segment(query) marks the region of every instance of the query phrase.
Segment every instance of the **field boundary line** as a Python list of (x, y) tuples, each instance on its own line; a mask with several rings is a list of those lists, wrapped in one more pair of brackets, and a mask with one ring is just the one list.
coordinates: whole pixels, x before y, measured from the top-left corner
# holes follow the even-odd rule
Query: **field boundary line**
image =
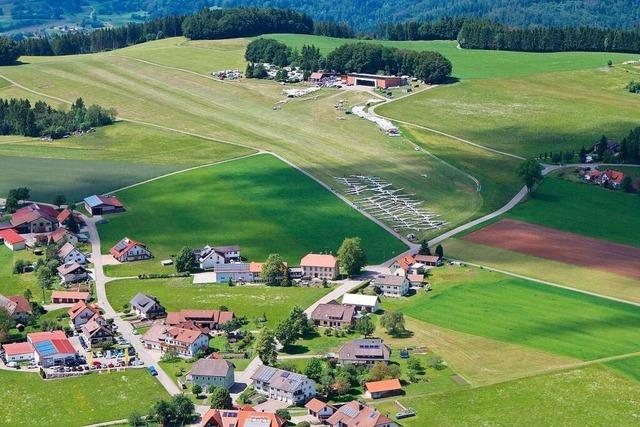
[(134, 57), (126, 55), (120, 55), (116, 54), (114, 56), (131, 60), (140, 62), (149, 65), (161, 68), (188, 73), (194, 75), (201, 77), (206, 78), (213, 81), (226, 84), (233, 84), (229, 81), (227, 81), (213, 77), (213, 76), (201, 73), (191, 70), (173, 66), (157, 63), (139, 58)]
[(640, 307), (640, 303), (606, 295), (569, 286), (541, 279), (539, 279), (513, 272), (481, 264), (456, 259), (456, 261), (472, 266), (518, 278), (535, 282), (541, 284), (576, 292), (591, 296), (602, 298), (612, 301)]

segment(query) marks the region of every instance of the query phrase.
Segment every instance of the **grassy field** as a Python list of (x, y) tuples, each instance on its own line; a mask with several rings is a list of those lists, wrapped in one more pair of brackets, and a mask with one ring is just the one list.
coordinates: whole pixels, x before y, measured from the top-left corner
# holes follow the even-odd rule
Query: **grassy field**
[(427, 50), (438, 51), (448, 58), (453, 64), (453, 76), (463, 79), (519, 76), (538, 73), (587, 69), (605, 66), (610, 58), (615, 63), (620, 63), (632, 59), (637, 59), (637, 55), (625, 54), (575, 52), (550, 53), (533, 53), (501, 51), (458, 49), (456, 41), (392, 41), (341, 39), (319, 36), (292, 34), (270, 34), (262, 37), (275, 39), (299, 49), (304, 45), (313, 44), (325, 54), (345, 43), (366, 42), (374, 43), (397, 48), (422, 51)]
[(640, 303), (640, 281), (604, 271), (568, 264), (474, 243), (457, 239), (448, 239), (445, 244), (446, 251), (450, 257), (514, 273), (571, 287)]
[(78, 426), (127, 418), (135, 410), (145, 413), (157, 400), (168, 397), (160, 384), (143, 369), (99, 375), (93, 374), (77, 378), (48, 381), (43, 381), (38, 374), (0, 371), (0, 424), (10, 426), (31, 426), (35, 425), (60, 426)]
[[(267, 317), (267, 326), (273, 326), (280, 320), (288, 315), (292, 307), (296, 305), (306, 308), (331, 290), (330, 288), (316, 288), (249, 286), (241, 286), (229, 287), (225, 285), (193, 285), (190, 278), (172, 279), (119, 280), (108, 283), (107, 288), (107, 296), (112, 306), (117, 310), (130, 301), (135, 294), (140, 292), (155, 296), (168, 311), (176, 311), (182, 309), (216, 309), (223, 305), (233, 311), (240, 316), (246, 316), (249, 321), (265, 313)], [(255, 329), (255, 325), (250, 322), (250, 328)]]
[(108, 223), (99, 227), (104, 252), (125, 235), (146, 243), (155, 256), (154, 260), (109, 268), (112, 273), (162, 269), (158, 261), (176, 253), (182, 246), (200, 247), (208, 243), (215, 245), (241, 244), (243, 256), (253, 261), (263, 261), (271, 253), (280, 253), (290, 264), (297, 264), (303, 255), (311, 251), (331, 251), (335, 253), (345, 237), (360, 236), (370, 263), (378, 263), (403, 251), (405, 246), (379, 226), (364, 217), (309, 178), (272, 156), (262, 155), (168, 177), (118, 194), (127, 209), (127, 213), (110, 216)]
[[(13, 274), (13, 268), (15, 261), (19, 259), (32, 260), (36, 258), (31, 252), (25, 251), (12, 252), (3, 245), (0, 245), (0, 294), (7, 296), (18, 295), (22, 295), (27, 288), (31, 289), (34, 299), (38, 301), (42, 300), (42, 292), (40, 288), (37, 284), (37, 280), (34, 273), (21, 274), (19, 275)], [(50, 295), (50, 291), (45, 292), (46, 298)]]
[[(553, 177), (548, 177), (526, 202), (517, 206), (506, 215), (511, 218), (597, 238), (640, 247), (640, 230), (635, 225), (640, 214), (640, 198), (635, 194), (611, 191), (600, 187), (585, 184), (570, 182), (566, 180)], [(614, 217), (611, 216), (612, 211), (616, 211)]]
[(613, 361), (606, 362), (605, 364), (610, 367), (639, 382), (640, 382), (640, 356), (637, 356)]
[[(400, 398), (399, 402), (416, 410), (418, 416), (401, 420), (403, 426), (412, 427), (431, 425), (484, 425), (507, 426), (519, 425), (542, 426), (563, 426), (605, 425), (630, 426), (637, 425), (637, 398), (640, 388), (636, 382), (619, 376), (603, 366), (596, 365), (580, 369), (556, 373), (480, 388), (425, 397)], [(376, 405), (380, 411), (393, 415), (398, 412), (397, 406), (390, 399)]]
[(474, 268), (458, 267), (448, 267), (437, 270), (431, 280), (434, 291), (420, 294), (409, 300), (401, 308), (405, 315), (443, 327), (466, 333), (530, 347), (554, 354), (585, 360), (591, 360), (604, 357), (640, 351), (640, 314), (637, 307), (531, 282)]
[(508, 77), (474, 80), (466, 80), (454, 85), (440, 87), (381, 107), (376, 110), (379, 114), (436, 129), (489, 147), (524, 156), (535, 156), (544, 151), (579, 150), (582, 146), (591, 147), (604, 133), (611, 138), (620, 139), (628, 134), (629, 130), (637, 125), (640, 119), (640, 97), (631, 94), (623, 88), (628, 84), (629, 76), (623, 69), (615, 68), (535, 74), (526, 76)]

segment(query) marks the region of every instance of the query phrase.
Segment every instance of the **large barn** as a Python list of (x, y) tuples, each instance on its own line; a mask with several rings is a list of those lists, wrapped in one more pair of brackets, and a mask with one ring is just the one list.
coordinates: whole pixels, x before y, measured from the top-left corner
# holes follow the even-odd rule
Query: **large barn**
[(401, 77), (381, 75), (355, 73), (351, 73), (346, 76), (348, 85), (355, 86), (365, 86), (384, 89), (401, 86), (403, 84), (403, 80)]

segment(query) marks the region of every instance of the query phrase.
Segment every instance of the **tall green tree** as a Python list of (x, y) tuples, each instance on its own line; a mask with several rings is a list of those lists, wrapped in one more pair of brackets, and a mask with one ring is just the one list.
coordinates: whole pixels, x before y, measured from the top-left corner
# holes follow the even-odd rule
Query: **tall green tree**
[(232, 399), (227, 389), (223, 387), (216, 386), (211, 392), (210, 397), (210, 407), (214, 409), (233, 409), (233, 404)]
[(431, 252), (428, 241), (426, 239), (422, 241), (421, 244), (420, 248), (418, 252), (419, 255), (431, 255)]
[(345, 238), (338, 251), (338, 257), (341, 270), (349, 276), (359, 274), (364, 266), (366, 265), (367, 259), (364, 251), (362, 247), (362, 240), (358, 237), (354, 237), (350, 238)]
[(188, 247), (182, 247), (176, 256), (175, 267), (177, 272), (189, 272), (194, 270), (196, 266), (196, 261), (193, 250)]
[(7, 309), (3, 307), (0, 307), (0, 342), (4, 342), (8, 335), (10, 329), (12, 328), (14, 323)]
[(66, 204), (67, 200), (65, 196), (60, 194), (61, 195), (56, 195), (53, 200), (53, 204), (59, 207), (59, 209), (62, 205)]
[(370, 317), (365, 315), (358, 320), (355, 326), (355, 330), (360, 334), (364, 336), (365, 338), (373, 334), (375, 330), (375, 326), (373, 322)]
[(542, 173), (543, 169), (542, 165), (538, 161), (534, 159), (530, 159), (522, 162), (519, 166), (517, 172), (522, 181), (529, 191), (538, 183), (542, 181), (543, 177)]
[(268, 285), (279, 285), (283, 278), (287, 273), (287, 268), (283, 260), (279, 254), (270, 254), (264, 264), (262, 265), (261, 276), (264, 282)]
[(440, 244), (439, 243), (436, 247), (435, 252), (436, 256), (438, 256), (441, 260), (444, 256), (444, 249), (442, 245)]
[(405, 322), (404, 317), (402, 312), (398, 311), (385, 311), (380, 320), (381, 324), (390, 335), (400, 335), (406, 331), (405, 326)]
[(314, 357), (308, 360), (304, 370), (304, 374), (315, 381), (318, 382), (321, 380), (324, 370), (323, 362), (319, 359)]
[(258, 356), (265, 365), (273, 366), (277, 361), (277, 356), (276, 343), (274, 333), (269, 329), (265, 328), (261, 330), (261, 331), (256, 340), (254, 348), (255, 351)]

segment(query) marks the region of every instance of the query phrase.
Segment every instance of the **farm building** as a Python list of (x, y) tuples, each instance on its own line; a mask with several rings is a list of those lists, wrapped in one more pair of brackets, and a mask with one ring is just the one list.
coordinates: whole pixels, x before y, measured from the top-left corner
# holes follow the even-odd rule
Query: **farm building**
[(332, 255), (326, 254), (315, 254), (311, 253), (306, 255), (301, 259), (300, 266), (303, 270), (303, 277), (308, 278), (314, 278), (332, 280), (337, 279), (339, 272), (338, 259)]
[(417, 263), (419, 263), (425, 266), (440, 266), (443, 264), (442, 259), (437, 256), (429, 255), (415, 255), (414, 257)]
[(13, 229), (7, 229), (3, 230), (0, 230), (0, 242), (4, 243), (5, 246), (11, 250), (14, 251), (22, 250), (26, 248), (26, 240), (21, 236)]
[(194, 255), (199, 265), (200, 269), (205, 270), (209, 270), (213, 269), (218, 265), (240, 260), (240, 246), (236, 245), (212, 247), (212, 246), (207, 245), (202, 248), (196, 249), (194, 251)]
[(219, 329), (219, 326), (222, 325), (231, 320), (235, 317), (234, 313), (230, 311), (212, 310), (183, 310), (176, 312), (169, 312), (166, 317), (165, 324), (171, 326), (175, 326), (198, 329), (205, 333), (209, 333), (210, 331)]
[(151, 252), (147, 249), (146, 245), (140, 242), (135, 241), (127, 237), (125, 237), (110, 249), (110, 253), (118, 262), (131, 262), (133, 261), (150, 259), (152, 256)]
[(384, 89), (401, 86), (404, 82), (402, 77), (370, 74), (354, 73), (348, 73), (346, 77), (347, 84), (351, 86), (363, 86)]
[(64, 291), (54, 290), (51, 295), (51, 302), (54, 304), (75, 304), (80, 301), (87, 302), (90, 296), (89, 292), (68, 291)]
[(162, 352), (174, 351), (181, 356), (192, 357), (200, 350), (208, 349), (209, 336), (199, 331), (177, 327), (169, 327), (155, 323), (143, 336), (145, 348), (159, 350)]
[(18, 343), (4, 344), (2, 347), (5, 353), (6, 362), (18, 362), (29, 361), (33, 360), (34, 356), (34, 349), (32, 344), (28, 342), (22, 342)]
[(342, 303), (345, 305), (349, 305), (354, 306), (356, 311), (365, 311), (373, 313), (377, 312), (380, 308), (379, 305), (380, 301), (378, 297), (374, 295), (350, 294), (346, 294), (343, 296)]
[(19, 209), (12, 214), (10, 222), (15, 231), (20, 234), (29, 233), (47, 233), (55, 230), (58, 226), (58, 219), (57, 221), (58, 212), (52, 207), (36, 203), (32, 203)]
[(15, 320), (20, 322), (24, 322), (28, 316), (32, 314), (32, 309), (30, 303), (23, 296), (17, 295), (6, 297), (0, 294), (0, 308), (4, 308), (8, 313), (11, 318)]
[(124, 207), (117, 197), (113, 196), (92, 195), (84, 199), (84, 205), (86, 210), (92, 215), (100, 215), (110, 213), (115, 213), (124, 211)]
[(365, 395), (370, 398), (375, 399), (397, 395), (402, 393), (402, 387), (400, 381), (397, 379), (388, 379), (390, 380), (385, 380), (370, 382), (365, 383)]

